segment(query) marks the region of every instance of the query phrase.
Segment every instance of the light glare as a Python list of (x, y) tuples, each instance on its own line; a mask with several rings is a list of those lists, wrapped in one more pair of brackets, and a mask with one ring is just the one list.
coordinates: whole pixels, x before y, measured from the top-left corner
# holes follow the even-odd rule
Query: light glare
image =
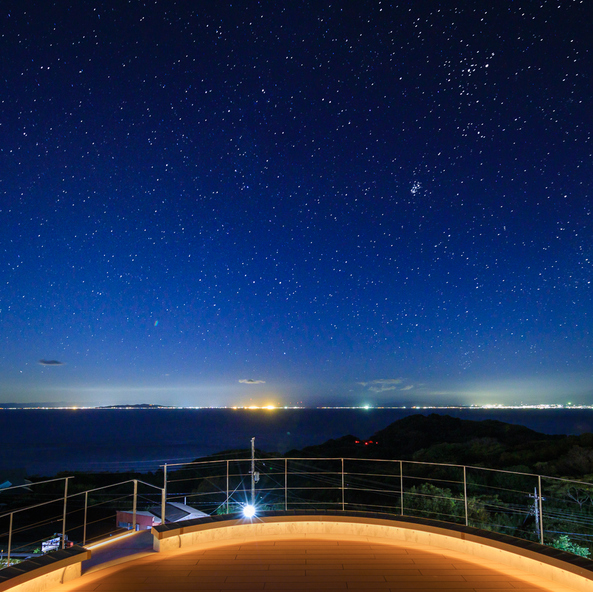
[(250, 518), (254, 517), (256, 513), (256, 507), (250, 504), (248, 504), (243, 507), (243, 513), (244, 517), (249, 518)]

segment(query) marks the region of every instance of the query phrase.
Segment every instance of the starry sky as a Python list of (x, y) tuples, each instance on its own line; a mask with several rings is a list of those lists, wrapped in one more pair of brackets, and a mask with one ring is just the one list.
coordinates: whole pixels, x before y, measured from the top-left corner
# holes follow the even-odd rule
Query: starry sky
[(6, 0), (0, 7), (1, 86), (0, 108), (0, 401), (88, 404), (154, 403), (187, 406), (264, 405), (337, 405), (593, 403), (593, 217), (592, 213), (593, 153), (593, 9), (588, 1), (285, 1), (80, 0), (41, 2)]

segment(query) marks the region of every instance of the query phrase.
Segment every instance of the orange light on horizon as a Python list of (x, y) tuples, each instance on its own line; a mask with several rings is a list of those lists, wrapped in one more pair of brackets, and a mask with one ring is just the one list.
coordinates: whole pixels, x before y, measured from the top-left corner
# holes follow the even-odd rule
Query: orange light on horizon
[(251, 405), (242, 407), (240, 406), (234, 406), (233, 409), (237, 409), (256, 410), (278, 410), (276, 409), (280, 408), (273, 404), (269, 404), (265, 405)]

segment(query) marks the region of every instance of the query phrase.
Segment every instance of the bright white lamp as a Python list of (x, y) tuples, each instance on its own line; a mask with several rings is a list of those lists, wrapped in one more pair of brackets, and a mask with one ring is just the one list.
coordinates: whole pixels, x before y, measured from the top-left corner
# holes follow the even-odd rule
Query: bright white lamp
[(245, 518), (250, 518), (254, 517), (256, 513), (256, 507), (250, 504), (246, 504), (243, 508), (243, 514)]

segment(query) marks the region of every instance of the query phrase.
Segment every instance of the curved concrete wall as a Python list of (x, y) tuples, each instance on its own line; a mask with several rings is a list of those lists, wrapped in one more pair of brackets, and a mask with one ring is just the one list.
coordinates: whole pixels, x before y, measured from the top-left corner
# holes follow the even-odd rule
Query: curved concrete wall
[(452, 530), (429, 523), (408, 523), (404, 521), (356, 516), (266, 516), (249, 520), (239, 519), (201, 523), (179, 523), (179, 527), (165, 530), (153, 529), (155, 550), (163, 552), (178, 549), (215, 546), (258, 541), (301, 538), (343, 540), (363, 540), (386, 544), (416, 544), (432, 547), (438, 552), (449, 551), (463, 554), (478, 560), (483, 559), (495, 562), (510, 569), (516, 569), (545, 578), (550, 581), (576, 591), (590, 592), (593, 588), (593, 562), (583, 560), (584, 566), (575, 564), (566, 553), (558, 552), (555, 557), (517, 545), (481, 535), (476, 529)]
[(0, 592), (9, 589), (13, 592), (40, 592), (79, 577), (81, 573), (81, 562), (91, 557), (91, 552), (79, 546), (75, 546), (70, 548), (58, 551), (32, 559), (26, 560), (13, 566), (0, 570)]

